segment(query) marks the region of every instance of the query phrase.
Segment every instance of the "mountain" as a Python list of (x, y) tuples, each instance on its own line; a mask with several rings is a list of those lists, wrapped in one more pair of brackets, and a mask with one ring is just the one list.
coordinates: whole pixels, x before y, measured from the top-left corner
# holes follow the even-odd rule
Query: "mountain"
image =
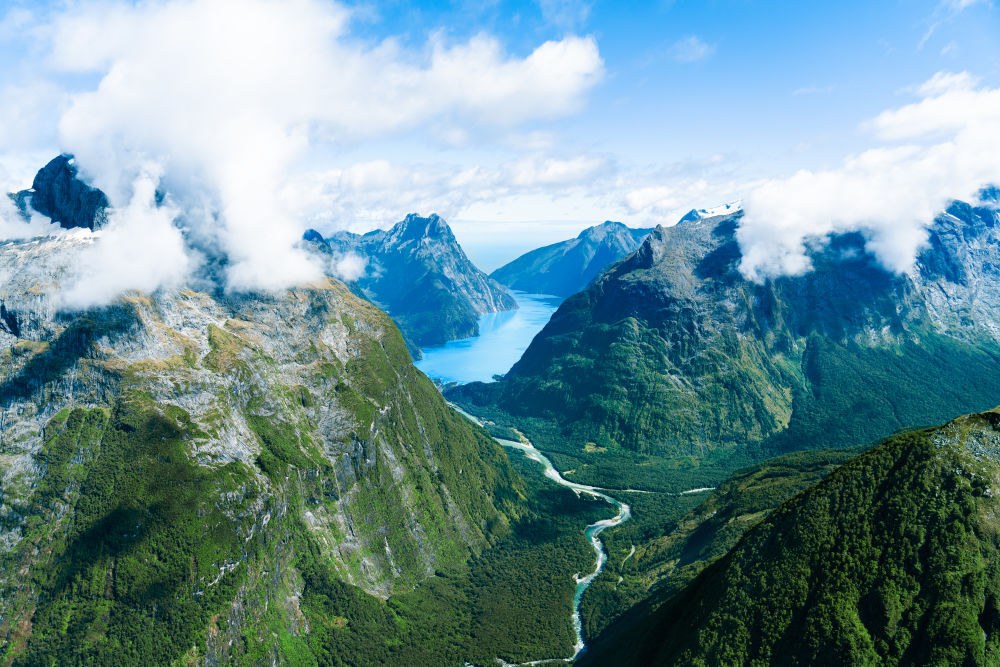
[(10, 195), (23, 215), (29, 218), (32, 210), (47, 217), (64, 228), (87, 228), (93, 230), (107, 223), (108, 199), (101, 190), (90, 187), (79, 178), (74, 159), (69, 155), (59, 155), (37, 172), (31, 189)]
[(82, 250), (98, 236), (69, 232), (60, 236), (0, 244), (4, 325), (0, 333), (0, 634), (4, 638), (6, 664), (318, 664), (357, 664), (359, 653), (381, 662), (397, 649), (385, 643), (410, 616), (378, 599), (407, 594), (439, 572), (462, 567), (502, 539), (526, 512), (525, 485), (495, 441), (449, 408), (429, 380), (414, 368), (398, 330), (386, 315), (333, 278), (271, 296), (179, 289), (127, 294), (111, 306), (75, 313), (59, 311), (56, 293)]
[(737, 201), (709, 208), (697, 209), (693, 209), (680, 218), (679, 222), (691, 222), (715, 217), (724, 216), (737, 213), (742, 211), (742, 202)]
[(478, 335), (478, 319), (481, 314), (516, 309), (517, 303), (503, 288), (473, 265), (459, 245), (447, 223), (437, 215), (424, 218), (411, 214), (390, 229), (373, 231), (363, 235), (341, 232), (325, 240), (334, 251), (359, 253), (369, 261), (368, 270), (357, 282), (364, 295), (384, 308), (399, 326), (407, 340), (416, 348), (443, 344), (450, 340)]
[[(679, 512), (658, 494), (633, 495), (629, 500), (636, 518), (620, 529), (602, 535), (609, 553), (609, 567), (585, 593), (581, 612), (585, 637), (597, 638), (614, 621), (613, 629), (605, 633), (601, 641), (609, 643), (626, 629), (645, 622), (651, 611), (689, 583), (707, 566), (733, 548), (743, 535), (770, 512), (798, 493), (816, 484), (846, 462), (864, 451), (864, 447), (802, 451), (771, 458), (736, 471), (716, 488), (685, 497), (700, 499), (691, 510)], [(685, 496), (674, 498), (682, 504)], [(661, 498), (657, 507), (655, 498)]]
[(613, 625), (579, 664), (654, 665), (722, 664), (789, 665), (826, 664), (996, 664), (1000, 657), (1000, 534), (997, 518), (1000, 507), (1000, 413), (992, 411), (961, 417), (941, 427), (899, 435), (842, 466), (823, 481), (787, 501), (750, 530), (732, 550), (640, 623), (616, 633)]
[(740, 248), (735, 236), (741, 214), (692, 220), (653, 231), (639, 249), (609, 269), (585, 290), (567, 299), (500, 383), (467, 385), (448, 393), (454, 401), (505, 411), (527, 424), (533, 420), (558, 433), (547, 440), (564, 443), (562, 469), (584, 470), (590, 483), (608, 486), (631, 482), (602, 478), (620, 453), (709, 459), (735, 452), (766, 454), (817, 446), (834, 447), (872, 441), (902, 428), (943, 421), (952, 415), (988, 408), (1000, 394), (1000, 213), (994, 205), (955, 203), (932, 223), (928, 245), (909, 274), (889, 274), (866, 251), (860, 234), (838, 235), (812, 253), (812, 272), (775, 278), (758, 285), (739, 274)]
[(584, 230), (575, 238), (533, 250), (521, 256), (490, 274), (491, 278), (512, 289), (526, 292), (569, 296), (583, 289), (609, 265), (635, 250), (652, 229), (633, 229), (619, 222), (608, 221)]

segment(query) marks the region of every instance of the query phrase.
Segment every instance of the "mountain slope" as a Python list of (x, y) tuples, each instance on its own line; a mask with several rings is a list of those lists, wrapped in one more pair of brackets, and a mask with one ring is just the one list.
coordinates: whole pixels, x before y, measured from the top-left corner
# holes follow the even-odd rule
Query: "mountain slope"
[(619, 222), (608, 221), (584, 230), (575, 238), (533, 250), (521, 256), (493, 272), (490, 277), (502, 284), (519, 291), (567, 296), (576, 293), (585, 287), (608, 266), (636, 249), (642, 241), (652, 230), (630, 228)]
[(11, 195), (22, 215), (29, 217), (32, 211), (42, 214), (64, 228), (87, 228), (93, 230), (102, 226), (107, 222), (108, 199), (103, 192), (84, 183), (78, 176), (78, 171), (72, 155), (59, 155), (37, 172), (31, 188)]
[(385, 309), (397, 323), (407, 339), (417, 347), (440, 345), (450, 340), (478, 335), (478, 316), (484, 313), (511, 310), (517, 307), (512, 297), (499, 285), (475, 267), (462, 250), (446, 222), (436, 215), (424, 218), (411, 214), (388, 230), (378, 230), (362, 235), (340, 232), (326, 240), (338, 252), (356, 252), (369, 260), (368, 271), (358, 282), (365, 295)]
[(386, 315), (332, 279), (274, 296), (241, 297), (182, 289), (126, 296), (114, 305), (81, 313), (60, 313), (53, 294), (94, 234), (78, 230), (59, 237), (0, 244), (0, 262), (8, 273), (0, 294), (18, 333), (0, 331), (0, 545), (0, 635), (12, 664), (135, 664), (301, 662), (309, 655), (332, 655), (323, 638), (330, 627), (359, 621), (363, 608), (385, 608), (375, 597), (409, 591), (441, 569), (459, 565), (501, 538), (525, 511), (525, 487), (499, 447), (486, 434), (449, 409), (431, 383), (413, 367), (398, 331)]
[(942, 427), (900, 435), (841, 467), (825, 480), (781, 506), (744, 536), (737, 546), (639, 626), (610, 642), (598, 642), (580, 664), (605, 664), (611, 655), (618, 665), (733, 664), (995, 664), (1000, 657), (1000, 536), (997, 519), (1000, 472), (1000, 413), (991, 412), (961, 417)]
[(597, 637), (614, 619), (616, 635), (631, 624), (630, 619), (645, 620), (649, 612), (689, 583), (707, 566), (733, 548), (744, 534), (771, 511), (796, 494), (816, 484), (863, 450), (860, 446), (855, 448), (810, 450), (778, 456), (736, 471), (692, 508), (678, 516), (647, 505), (647, 499), (661, 497), (654, 494), (633, 495), (629, 500), (636, 520), (602, 536), (608, 548), (610, 566), (585, 594), (582, 612), (586, 637)]
[(930, 243), (910, 275), (889, 274), (864, 252), (864, 240), (856, 233), (831, 239), (827, 247), (813, 252), (813, 271), (758, 284), (745, 280), (737, 270), (740, 252), (735, 236), (740, 214), (684, 222), (670, 228), (657, 228), (637, 251), (608, 270), (586, 290), (567, 299), (501, 383), (462, 387), (449, 394), (454, 400), (497, 406), (514, 415), (559, 423), (560, 439), (665, 456), (692, 455), (730, 451), (786, 451), (807, 446), (842, 446), (871, 441), (904, 427), (945, 420), (951, 414), (988, 408), (1000, 393), (1000, 271), (1000, 215), (995, 208), (956, 203), (933, 224)]

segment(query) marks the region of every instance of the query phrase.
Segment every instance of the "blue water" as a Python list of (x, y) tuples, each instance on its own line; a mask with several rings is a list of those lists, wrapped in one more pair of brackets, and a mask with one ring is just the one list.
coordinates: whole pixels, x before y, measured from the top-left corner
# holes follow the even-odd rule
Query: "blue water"
[(452, 341), (440, 347), (423, 349), (423, 358), (414, 364), (430, 378), (448, 382), (492, 381), (494, 374), (504, 374), (517, 362), (536, 334), (542, 329), (563, 298), (547, 295), (531, 294), (510, 290), (519, 306), (518, 310), (481, 315), (479, 322), (480, 336)]

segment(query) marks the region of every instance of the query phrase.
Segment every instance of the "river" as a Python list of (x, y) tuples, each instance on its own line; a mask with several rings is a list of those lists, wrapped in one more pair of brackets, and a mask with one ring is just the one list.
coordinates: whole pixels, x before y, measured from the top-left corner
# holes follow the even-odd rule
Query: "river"
[[(498, 443), (507, 448), (520, 451), (525, 457), (542, 465), (544, 476), (578, 494), (586, 494), (603, 500), (618, 510), (614, 517), (600, 520), (586, 527), (585, 536), (592, 543), (596, 556), (595, 569), (585, 576), (575, 575), (576, 582), (572, 610), (572, 621), (576, 636), (573, 656), (566, 658), (543, 659), (519, 664), (524, 665), (538, 665), (556, 661), (571, 662), (576, 659), (585, 647), (580, 616), (580, 607), (582, 598), (586, 590), (603, 570), (607, 560), (607, 555), (599, 536), (602, 531), (619, 525), (629, 520), (631, 513), (629, 506), (607, 494), (608, 489), (576, 483), (565, 479), (546, 456), (532, 444), (495, 438)], [(472, 415), (452, 404), (454, 409), (478, 425), (482, 426), (482, 422)]]
[[(558, 297), (511, 291), (519, 306), (517, 311), (485, 314), (479, 319), (480, 336), (452, 341), (441, 347), (423, 349), (423, 358), (414, 364), (428, 376), (444, 383), (455, 382), (492, 381), (494, 375), (506, 373), (519, 358), (536, 334), (542, 329), (562, 300)], [(613, 497), (608, 493), (649, 493), (632, 489), (614, 490), (576, 483), (565, 479), (546, 456), (531, 444), (495, 438), (504, 447), (519, 452), (542, 466), (545, 477), (579, 495), (585, 494), (605, 501), (617, 511), (615, 516), (587, 525), (585, 535), (593, 547), (596, 557), (594, 570), (585, 576), (575, 575), (576, 584), (571, 614), (576, 637), (573, 656), (520, 663), (526, 666), (557, 662), (573, 662), (585, 648), (580, 611), (582, 597), (587, 589), (603, 570), (607, 561), (607, 554), (599, 537), (602, 531), (622, 524), (631, 518), (630, 506)], [(482, 425), (479, 419), (452, 404), (458, 412), (477, 424)], [(703, 488), (683, 492), (690, 493), (712, 490)]]
[(504, 374), (517, 362), (534, 337), (545, 325), (563, 299), (555, 296), (526, 293), (510, 290), (519, 306), (517, 310), (482, 315), (479, 319), (479, 336), (452, 341), (442, 346), (422, 349), (422, 359), (416, 361), (415, 365), (429, 377), (445, 383), (452, 382), (466, 383), (475, 381), (490, 382), (495, 374)]

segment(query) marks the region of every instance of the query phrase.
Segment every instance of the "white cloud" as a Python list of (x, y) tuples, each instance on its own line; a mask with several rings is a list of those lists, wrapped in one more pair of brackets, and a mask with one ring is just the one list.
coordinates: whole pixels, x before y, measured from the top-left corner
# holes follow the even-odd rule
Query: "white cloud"
[(534, 187), (542, 185), (563, 185), (580, 183), (588, 180), (608, 167), (607, 159), (585, 155), (566, 160), (555, 159), (551, 158), (540, 159), (525, 158), (506, 166), (506, 171), (511, 177), (513, 185), (525, 187)]
[(76, 309), (108, 303), (125, 290), (136, 290), (150, 292), (162, 286), (177, 286), (189, 275), (191, 264), (180, 230), (173, 224), (178, 211), (169, 204), (158, 207), (155, 203), (155, 192), (158, 180), (155, 168), (147, 167), (138, 177), (132, 188), (134, 193), (129, 204), (112, 212), (107, 226), (98, 232), (96, 242), (82, 251), (76, 273), (65, 287), (61, 296), (63, 306)]
[(331, 263), (331, 272), (339, 278), (347, 282), (356, 281), (365, 274), (367, 266), (367, 260), (363, 257), (355, 253), (347, 253), (336, 256)]
[(51, 83), (42, 80), (21, 84), (9, 84), (0, 89), (0, 147), (6, 151), (19, 151), (36, 147), (41, 143), (54, 144), (56, 140), (56, 128), (60, 114), (68, 102), (68, 97), (63, 90)]
[(52, 224), (49, 219), (37, 214), (31, 216), (30, 221), (25, 221), (11, 199), (5, 195), (0, 195), (0, 239), (25, 239), (57, 233), (60, 229), (59, 225)]
[(622, 207), (627, 211), (630, 224), (645, 226), (658, 224), (668, 226), (675, 224), (682, 216), (694, 208), (709, 208), (741, 198), (746, 191), (756, 186), (761, 181), (749, 181), (728, 171), (726, 161), (720, 156), (712, 156), (697, 163), (678, 163), (672, 170), (679, 172), (662, 179), (660, 183), (627, 190), (622, 198)]
[(612, 175), (614, 166), (605, 158), (588, 154), (561, 159), (533, 153), (492, 167), (483, 166), (463, 167), (447, 164), (409, 164), (378, 160), (356, 163), (346, 167), (307, 174), (288, 186), (281, 196), (293, 206), (296, 216), (325, 231), (348, 225), (357, 228), (383, 227), (398, 220), (407, 212), (435, 212), (446, 218), (456, 217), (473, 205), (494, 202), (515, 194), (520, 197), (542, 192), (555, 197), (584, 189), (594, 189), (595, 184)]
[(682, 63), (693, 63), (704, 59), (712, 55), (716, 49), (715, 45), (707, 44), (694, 34), (677, 41), (670, 47), (669, 52), (670, 56), (676, 61)]
[(942, 71), (936, 73), (931, 79), (911, 89), (918, 97), (930, 97), (953, 91), (966, 90), (971, 90), (979, 84), (981, 79), (966, 71), (955, 73)]
[[(953, 21), (956, 17), (967, 9), (977, 5), (992, 6), (992, 0), (940, 0), (931, 17), (929, 26), (918, 44), (918, 49), (922, 49), (932, 37), (938, 28)], [(942, 55), (954, 44), (953, 41), (942, 50)]]
[(865, 125), (883, 144), (845, 160), (840, 168), (823, 171), (802, 170), (788, 178), (767, 181), (744, 198), (746, 215), (737, 234), (743, 251), (742, 272), (754, 280), (778, 274), (798, 274), (810, 269), (805, 246), (832, 233), (859, 231), (866, 236), (868, 249), (890, 271), (907, 272), (926, 239), (926, 228), (952, 198), (971, 200), (981, 186), (1000, 179), (1000, 89), (978, 87), (970, 74), (939, 73), (917, 89), (924, 99), (897, 109), (885, 111)]
[[(43, 63), (54, 72), (98, 77), (96, 88), (72, 95), (59, 123), (60, 148), (75, 154), (82, 173), (108, 194), (113, 204), (139, 216), (140, 223), (119, 223), (120, 233), (142, 234), (143, 225), (160, 223), (135, 203), (135, 183), (147, 164), (155, 163), (162, 172), (161, 188), (172, 195), (191, 244), (217, 244), (228, 258), (227, 287), (238, 290), (277, 289), (314, 278), (318, 271), (296, 244), (306, 223), (294, 214), (300, 207), (282, 196), (295, 191), (305, 164), (315, 164), (340, 147), (411, 131), (464, 138), (484, 127), (511, 133), (526, 122), (560, 117), (581, 108), (587, 91), (602, 77), (603, 65), (593, 38), (572, 36), (543, 43), (525, 57), (510, 56), (495, 38), (483, 34), (452, 44), (441, 34), (432, 35), (422, 52), (407, 51), (392, 39), (373, 44), (351, 38), (349, 9), (325, 0), (155, 0), (138, 4), (122, 1), (70, 5), (36, 33), (46, 38), (49, 52)], [(346, 185), (393, 181), (392, 170), (374, 163), (341, 175)], [(558, 165), (550, 165), (536, 176), (558, 179)], [(149, 282), (128, 270), (123, 273), (148, 286)], [(22, 115), (31, 113), (29, 106), (21, 105)]]

